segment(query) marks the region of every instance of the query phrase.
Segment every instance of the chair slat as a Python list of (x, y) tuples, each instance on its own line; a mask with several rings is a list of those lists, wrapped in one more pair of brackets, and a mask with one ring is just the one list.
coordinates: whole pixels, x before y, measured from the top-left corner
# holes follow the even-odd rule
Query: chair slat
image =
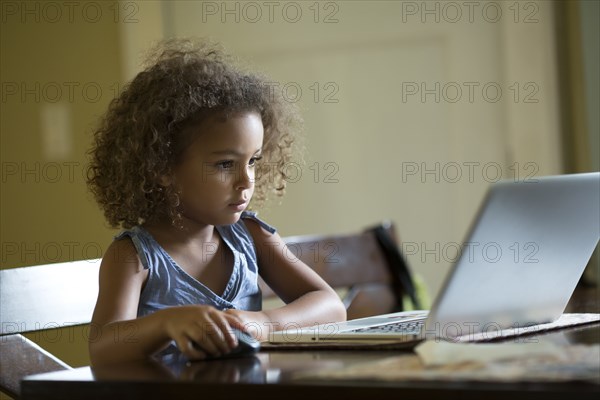
[(5, 335), (90, 323), (98, 292), (98, 278), (100, 259), (96, 259), (19, 268), (0, 270), (0, 311), (1, 335)]

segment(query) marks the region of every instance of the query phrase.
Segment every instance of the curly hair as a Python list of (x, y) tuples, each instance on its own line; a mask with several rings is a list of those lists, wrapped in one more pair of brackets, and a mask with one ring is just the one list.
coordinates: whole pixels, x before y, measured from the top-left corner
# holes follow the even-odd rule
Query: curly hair
[(175, 226), (182, 217), (178, 210), (178, 200), (175, 187), (161, 185), (161, 178), (170, 174), (185, 149), (193, 140), (192, 129), (188, 129), (214, 113), (257, 112), (261, 117), (264, 129), (263, 158), (257, 169), (253, 207), (263, 203), (272, 192), (283, 196), (286, 184), (286, 165), (292, 157), (292, 148), (301, 126), (301, 120), (294, 105), (284, 101), (280, 93), (270, 90), (269, 82), (260, 75), (243, 71), (219, 46), (206, 41), (187, 39), (171, 39), (160, 43), (150, 52), (145, 69), (124, 87), (120, 95), (113, 99), (94, 134), (93, 146), (88, 153), (91, 159), (87, 171), (87, 184), (111, 226), (126, 228), (167, 216)]

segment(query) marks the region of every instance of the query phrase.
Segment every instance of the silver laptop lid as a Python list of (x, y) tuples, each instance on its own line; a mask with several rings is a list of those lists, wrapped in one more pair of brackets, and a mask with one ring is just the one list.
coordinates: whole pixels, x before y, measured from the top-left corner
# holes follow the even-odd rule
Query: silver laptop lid
[(434, 303), (425, 328), (444, 337), (477, 332), (487, 332), (516, 325), (523, 326), (552, 321), (560, 316), (573, 292), (600, 237), (600, 173), (580, 174), (544, 177), (528, 182), (502, 181), (491, 186), (467, 237), (459, 257)]

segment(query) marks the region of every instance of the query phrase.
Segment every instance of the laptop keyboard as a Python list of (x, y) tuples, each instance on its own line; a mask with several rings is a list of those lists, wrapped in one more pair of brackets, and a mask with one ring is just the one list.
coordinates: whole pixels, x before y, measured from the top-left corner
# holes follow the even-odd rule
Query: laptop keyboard
[(362, 328), (356, 329), (351, 332), (370, 333), (393, 333), (414, 334), (418, 334), (421, 330), (426, 320), (418, 320), (416, 321), (409, 321), (403, 322), (401, 321), (384, 325)]

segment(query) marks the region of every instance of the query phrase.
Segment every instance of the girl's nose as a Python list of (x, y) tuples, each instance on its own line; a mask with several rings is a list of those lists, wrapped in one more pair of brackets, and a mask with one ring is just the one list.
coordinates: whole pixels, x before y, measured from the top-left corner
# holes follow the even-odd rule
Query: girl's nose
[(237, 189), (240, 190), (251, 188), (254, 183), (255, 174), (254, 173), (254, 168), (248, 166), (240, 168), (240, 172), (236, 186)]

